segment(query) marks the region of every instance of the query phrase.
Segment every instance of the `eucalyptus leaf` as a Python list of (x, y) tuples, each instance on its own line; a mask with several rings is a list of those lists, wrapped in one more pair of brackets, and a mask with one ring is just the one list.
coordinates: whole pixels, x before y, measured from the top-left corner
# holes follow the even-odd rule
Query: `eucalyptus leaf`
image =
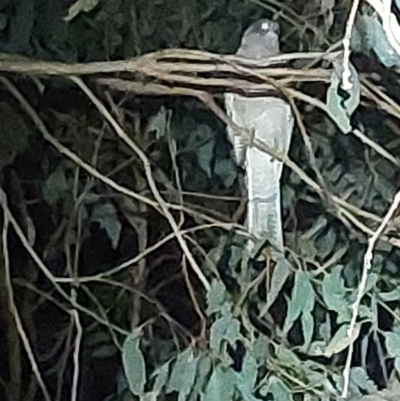
[(309, 347), (310, 346), (314, 330), (314, 321), (313, 317), (311, 313), (307, 311), (304, 311), (301, 317), (302, 327), (302, 328), (304, 339), (304, 344), (303, 349), (306, 351)]
[(356, 393), (361, 395), (365, 393), (372, 394), (377, 393), (378, 389), (375, 383), (371, 379), (365, 369), (361, 367), (353, 367), (350, 372), (350, 385), (352, 389), (352, 394)]
[(92, 357), (101, 359), (102, 358), (107, 358), (112, 356), (116, 354), (118, 351), (117, 347), (113, 344), (109, 344), (111, 345), (102, 345), (95, 348), (92, 353)]
[(207, 294), (207, 305), (208, 303), (207, 311), (207, 315), (211, 316), (210, 315), (221, 310), (222, 305), (227, 301), (228, 297), (225, 286), (217, 279), (212, 280), (210, 289)]
[(385, 341), (387, 349), (388, 352), (390, 356), (396, 358), (400, 358), (400, 328), (396, 328), (391, 332), (387, 332), (385, 336)]
[(237, 177), (237, 170), (234, 161), (230, 158), (228, 159), (218, 159), (215, 164), (214, 169), (214, 173), (222, 179), (224, 184), (226, 188), (230, 188), (233, 184)]
[(71, 186), (68, 181), (65, 174), (65, 169), (63, 165), (59, 165), (47, 178), (44, 183), (42, 191), (44, 200), (50, 205), (54, 206), (61, 200), (65, 199), (68, 193), (71, 189)]
[(289, 264), (285, 258), (278, 258), (278, 259), (273, 271), (270, 288), (267, 294), (267, 300), (266, 304), (262, 309), (260, 313), (261, 317), (265, 315), (268, 311), (271, 306), (275, 301), (287, 280), (290, 275), (290, 268)]
[(140, 334), (137, 332), (128, 336), (123, 344), (122, 355), (122, 359), (125, 375), (132, 393), (138, 396), (144, 395), (144, 388), (146, 381), (146, 368), (144, 358), (140, 348), (141, 339)]
[(198, 401), (200, 394), (204, 393), (205, 388), (209, 381), (210, 377), (210, 373), (212, 369), (212, 359), (208, 353), (203, 353), (199, 355), (196, 373), (196, 378), (191, 394), (190, 392), (189, 401)]
[(400, 288), (398, 287), (391, 291), (387, 292), (379, 292), (379, 294), (378, 295), (381, 300), (385, 302), (389, 302), (398, 301), (400, 298)]
[(304, 312), (309, 313), (313, 310), (315, 302), (315, 294), (311, 283), (310, 278), (307, 272), (297, 271), (296, 273), (294, 285), (292, 292), (292, 296), (288, 306), (288, 310), (283, 330), (286, 334), (290, 330), (294, 323), (300, 316)]
[(24, 115), (19, 112), (19, 109), (11, 106), (12, 102), (8, 103), (3, 101), (0, 104), (0, 120), (1, 124), (0, 129), (0, 171), (6, 166), (12, 163), (15, 157), (26, 150), (29, 144), (29, 136), (35, 131), (24, 121)]
[(255, 358), (248, 353), (247, 352), (243, 362), (241, 372), (236, 373), (238, 377), (237, 380), (236, 385), (239, 391), (243, 394), (249, 396), (254, 390), (257, 378), (258, 371), (258, 367)]
[(105, 230), (111, 242), (113, 248), (116, 249), (118, 246), (121, 231), (122, 227), (118, 217), (117, 212), (113, 204), (109, 203), (101, 203), (95, 205), (89, 222), (97, 222), (101, 228)]
[(154, 131), (158, 140), (168, 135), (169, 129), (169, 123), (172, 115), (172, 111), (165, 108), (166, 107), (161, 107), (159, 111), (155, 115), (151, 117), (147, 126), (147, 131), (150, 132)]
[(341, 59), (334, 61), (334, 70), (331, 75), (331, 83), (328, 89), (326, 103), (328, 112), (331, 117), (336, 123), (342, 132), (342, 133), (346, 134), (352, 131), (352, 127), (350, 121), (352, 115), (358, 106), (360, 102), (361, 89), (357, 71), (351, 63), (349, 67), (351, 75), (350, 80), (352, 87), (349, 89), (344, 90), (341, 85), (342, 83), (342, 76), (343, 64)]
[(335, 266), (329, 273), (324, 276), (322, 284), (322, 293), (324, 301), (329, 310), (332, 310), (338, 313), (338, 322), (342, 323), (350, 321), (351, 315), (351, 306), (348, 300), (348, 292), (345, 286), (344, 281), (342, 274), (343, 266)]
[(267, 390), (265, 395), (269, 393), (272, 394), (274, 401), (293, 401), (293, 396), (290, 391), (290, 390), (284, 382), (280, 379), (275, 376), (271, 376), (268, 381)]
[(323, 352), (323, 355), (329, 358), (330, 357), (344, 350), (359, 337), (361, 325), (356, 323), (351, 338), (348, 334), (349, 324), (345, 324), (341, 326), (335, 334), (330, 342)]
[(68, 15), (63, 19), (68, 22), (75, 18), (79, 13), (84, 12), (89, 12), (96, 7), (99, 2), (99, 0), (79, 0), (71, 6), (70, 7), (68, 11)]
[(400, 61), (400, 57), (390, 43), (382, 26), (376, 14), (370, 15), (365, 13), (358, 15), (356, 27), (360, 35), (363, 39), (362, 51), (366, 52), (372, 49), (384, 66), (390, 68), (399, 65)]
[(231, 401), (235, 392), (236, 376), (230, 368), (226, 369), (221, 367), (222, 366), (217, 365), (214, 369), (206, 388), (204, 393), (201, 396), (201, 401)]
[(197, 364), (197, 358), (194, 357), (193, 350), (190, 348), (179, 354), (177, 359), (172, 369), (171, 375), (168, 382), (167, 389), (167, 393), (175, 391), (179, 394), (179, 400), (182, 401), (186, 399), (190, 392), (194, 383), (195, 379)]
[(152, 389), (154, 393), (159, 394), (166, 384), (169, 376), (170, 365), (170, 361), (157, 368), (154, 373), (155, 379), (154, 384)]
[(395, 368), (398, 374), (400, 374), (400, 357), (396, 357), (394, 363), (395, 361)]
[(301, 361), (294, 352), (282, 345), (278, 347), (277, 351), (277, 355), (279, 362), (285, 366), (296, 369), (298, 369), (302, 366), (302, 362)]
[(230, 316), (224, 316), (219, 319), (212, 324), (210, 331), (210, 348), (218, 352), (220, 351), (222, 341), (226, 340), (229, 344), (234, 345), (236, 341), (240, 339), (240, 322), (236, 319)]
[(206, 142), (199, 146), (196, 151), (199, 165), (202, 170), (206, 173), (209, 178), (212, 176), (212, 162), (214, 158), (214, 154), (215, 142), (212, 138)]

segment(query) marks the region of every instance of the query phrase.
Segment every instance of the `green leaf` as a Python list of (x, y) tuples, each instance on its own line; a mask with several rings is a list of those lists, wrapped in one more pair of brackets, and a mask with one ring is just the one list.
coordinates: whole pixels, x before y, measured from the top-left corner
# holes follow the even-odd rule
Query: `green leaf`
[[(370, 378), (367, 373), (365, 369), (361, 367), (353, 367), (350, 372), (350, 385), (353, 390), (352, 392), (360, 395), (365, 393), (370, 394), (376, 393), (378, 390), (375, 384)], [(361, 393), (359, 389), (363, 390)]]
[(400, 358), (400, 328), (396, 327), (392, 332), (387, 332), (385, 338), (386, 347), (388, 352), (390, 356), (396, 358)]
[(199, 355), (199, 359), (197, 364), (196, 377), (192, 392), (190, 394), (189, 401), (198, 401), (200, 394), (202, 394), (205, 386), (209, 381), (209, 376), (212, 366), (212, 362), (211, 358), (208, 353), (203, 353)]
[(218, 352), (220, 352), (221, 342), (225, 340), (232, 345), (235, 345), (236, 340), (240, 339), (240, 322), (230, 316), (225, 316), (215, 321), (211, 327), (210, 334), (210, 348)]
[(323, 352), (323, 355), (329, 358), (330, 357), (344, 350), (353, 342), (358, 338), (360, 332), (361, 324), (356, 323), (355, 327), (353, 331), (352, 337), (349, 337), (348, 334), (349, 324), (345, 324), (341, 326)]
[(157, 393), (152, 392), (148, 392), (143, 394), (140, 396), (140, 401), (157, 401), (158, 395)]
[(116, 249), (118, 246), (122, 226), (118, 218), (117, 212), (113, 204), (109, 203), (105, 203), (101, 204), (97, 204), (94, 206), (92, 214), (90, 220), (92, 222), (96, 222), (101, 226), (99, 227), (106, 231), (107, 235), (111, 242), (113, 249)]
[(350, 63), (350, 70), (351, 74), (350, 81), (352, 84), (352, 88), (345, 91), (341, 86), (343, 66), (342, 57), (334, 61), (334, 70), (331, 76), (331, 83), (327, 93), (327, 109), (330, 116), (336, 123), (343, 133), (346, 134), (352, 131), (352, 127), (350, 121), (351, 116), (358, 106), (360, 102), (361, 89), (357, 71)]
[(264, 366), (270, 356), (270, 350), (269, 348), (270, 344), (269, 340), (265, 335), (261, 334), (260, 335), (253, 343), (252, 346), (251, 354), (255, 359), (258, 365), (263, 366)]
[(312, 315), (310, 312), (306, 311), (307, 312), (303, 312), (301, 319), (302, 323), (302, 329), (304, 337), (304, 343), (303, 347), (304, 351), (307, 351), (311, 343), (314, 330), (314, 320)]
[(141, 340), (139, 332), (131, 334), (127, 337), (123, 345), (122, 354), (122, 358), (125, 375), (132, 393), (139, 396), (144, 394), (144, 388), (146, 381), (146, 368), (144, 358), (140, 349), (140, 342)]
[(99, 2), (99, 0), (78, 0), (76, 3), (71, 6), (70, 7), (68, 11), (68, 15), (63, 19), (68, 22), (75, 18), (79, 13), (84, 12), (89, 12), (96, 7)]
[(351, 311), (350, 306), (347, 299), (347, 294), (348, 292), (344, 284), (344, 280), (342, 276), (342, 266), (335, 266), (330, 273), (325, 275), (322, 284), (322, 295), (325, 303), (328, 309), (334, 311), (338, 313), (338, 323), (349, 322), (351, 317)]
[[(29, 136), (35, 131), (29, 125), (25, 123), (24, 116), (19, 112), (17, 108), (11, 106), (12, 102), (8, 103), (4, 102), (0, 102), (0, 120), (1, 124), (0, 131), (0, 171), (3, 167), (12, 163), (16, 155), (17, 155), (25, 151), (29, 145)], [(24, 29), (21, 25), (21, 30)]]
[(301, 271), (297, 271), (296, 273), (294, 285), (292, 292), (292, 297), (289, 303), (288, 310), (283, 330), (286, 334), (290, 330), (294, 323), (300, 316), (304, 312), (310, 312), (313, 310), (315, 302), (315, 295), (308, 273)]
[(156, 369), (153, 375), (157, 377), (156, 378), (153, 387), (153, 393), (158, 394), (159, 394), (167, 382), (169, 374), (170, 362), (166, 362), (168, 363), (163, 364), (160, 368)]
[(394, 362), (396, 371), (398, 372), (396, 373), (400, 373), (400, 358), (398, 357), (396, 357)]
[(398, 301), (400, 298), (400, 288), (395, 288), (395, 289), (389, 292), (381, 292), (378, 294), (377, 294), (380, 299), (385, 302), (389, 302)]
[(265, 315), (268, 311), (271, 306), (275, 301), (287, 280), (290, 275), (290, 267), (288, 263), (285, 258), (278, 258), (277, 262), (274, 268), (273, 275), (272, 275), (270, 288), (267, 295), (267, 303), (262, 309), (260, 313), (261, 317)]
[(111, 356), (116, 354), (118, 351), (117, 347), (113, 344), (109, 344), (111, 345), (101, 345), (95, 348), (92, 353), (91, 356), (94, 358), (101, 358), (99, 359), (106, 358), (111, 357)]
[(216, 366), (212, 374), (205, 391), (201, 396), (201, 401), (231, 401), (235, 392), (236, 376), (234, 371), (230, 369), (225, 369), (220, 366)]
[[(230, 246), (230, 251), (231, 253), (228, 265), (231, 273), (235, 272), (237, 267), (238, 267), (240, 262), (243, 261), (245, 243), (240, 242), (240, 243), (241, 244), (237, 245), (234, 244)], [(239, 240), (242, 239), (241, 237)]]
[(294, 352), (282, 345), (280, 345), (277, 350), (276, 352), (277, 354), (277, 358), (282, 365), (288, 367), (296, 369), (298, 369), (302, 366), (302, 362), (301, 361)]
[(390, 68), (400, 64), (400, 57), (390, 43), (383, 28), (381, 23), (376, 15), (360, 14), (357, 19), (356, 28), (363, 41), (362, 46), (362, 51), (367, 52), (372, 48), (375, 53), (384, 66)]
[(44, 183), (42, 191), (44, 200), (51, 206), (55, 206), (60, 200), (65, 199), (67, 194), (70, 189), (70, 186), (66, 179), (64, 166), (61, 163), (47, 178)]
[(234, 161), (230, 158), (228, 159), (218, 159), (214, 167), (214, 173), (222, 179), (224, 184), (226, 188), (230, 188), (233, 184), (237, 177), (237, 170)]
[(164, 137), (168, 134), (169, 128), (169, 123), (171, 119), (172, 110), (167, 110), (163, 105), (156, 115), (152, 116), (149, 120), (147, 127), (147, 132), (155, 132), (156, 139), (160, 139)]
[(236, 385), (239, 391), (243, 394), (250, 395), (254, 390), (254, 385), (255, 387), (258, 372), (257, 361), (247, 352), (243, 362), (242, 371), (237, 373), (238, 378), (237, 379)]
[(185, 400), (187, 396), (190, 392), (194, 383), (196, 374), (197, 362), (197, 358), (195, 358), (193, 354), (193, 350), (190, 348), (179, 354), (179, 355), (172, 369), (172, 371), (167, 387), (167, 393), (170, 393), (174, 391), (178, 392), (180, 401)]
[(213, 279), (211, 283), (211, 287), (207, 294), (207, 302), (208, 306), (206, 312), (209, 317), (213, 313), (221, 311), (222, 305), (227, 301), (228, 297), (225, 287), (222, 282), (215, 279)]
[(210, 138), (204, 143), (197, 147), (196, 151), (197, 155), (198, 162), (201, 169), (206, 173), (209, 178), (212, 176), (212, 163), (214, 156), (215, 140), (214, 138)]
[(320, 356), (324, 354), (324, 351), (327, 345), (325, 341), (315, 341), (311, 343), (309, 348), (307, 352), (308, 352), (308, 355), (315, 356)]
[(266, 387), (263, 391), (262, 395), (266, 396), (268, 393), (272, 394), (274, 401), (293, 401), (293, 397), (289, 389), (283, 381), (275, 376), (271, 376), (268, 381), (268, 383)]
[(337, 237), (336, 230), (332, 227), (327, 230), (321, 235), (317, 238), (316, 243), (318, 250), (318, 256), (319, 260), (323, 260), (329, 256), (335, 248)]

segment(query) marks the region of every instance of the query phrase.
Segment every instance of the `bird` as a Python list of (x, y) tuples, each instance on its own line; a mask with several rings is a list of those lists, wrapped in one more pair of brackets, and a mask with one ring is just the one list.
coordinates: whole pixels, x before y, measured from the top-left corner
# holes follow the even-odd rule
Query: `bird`
[[(280, 179), (283, 168), (283, 163), (257, 148), (253, 147), (238, 134), (237, 127), (228, 125), (227, 129), (228, 137), (233, 145), (234, 156), (238, 165), (244, 167), (245, 172), (248, 201), (247, 214), (247, 231), (258, 240), (268, 240), (273, 247), (282, 253), (284, 248), (282, 221)], [(264, 95), (250, 97), (232, 93), (225, 93), (224, 97), (226, 112), (235, 125), (252, 133), (254, 138), (264, 143), (282, 155), (288, 155), (294, 124), (294, 120), (290, 104), (283, 97)], [(242, 36), (241, 43), (235, 55), (248, 59), (255, 60), (280, 55), (279, 30), (279, 23), (266, 19), (261, 19), (249, 26)]]

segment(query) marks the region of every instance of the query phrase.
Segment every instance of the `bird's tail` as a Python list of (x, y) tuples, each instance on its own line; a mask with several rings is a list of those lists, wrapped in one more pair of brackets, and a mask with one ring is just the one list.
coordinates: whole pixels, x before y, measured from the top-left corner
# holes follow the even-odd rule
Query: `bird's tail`
[(275, 248), (283, 251), (284, 246), (283, 239), (280, 182), (282, 167), (281, 163), (255, 148), (248, 149), (247, 162), (248, 198), (248, 228), (249, 232), (259, 239), (268, 239)]

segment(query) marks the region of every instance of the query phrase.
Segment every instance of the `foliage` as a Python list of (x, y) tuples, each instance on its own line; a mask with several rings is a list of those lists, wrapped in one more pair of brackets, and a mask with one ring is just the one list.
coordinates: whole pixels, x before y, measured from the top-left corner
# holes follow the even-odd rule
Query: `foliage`
[[(342, 88), (343, 54), (291, 60), (262, 82), (264, 67), (226, 75), (216, 67), (233, 65), (191, 54), (181, 63), (179, 53), (165, 52), (149, 62), (153, 74), (123, 71), (112, 77), (163, 87), (159, 96), (134, 95), (100, 85), (106, 70), (84, 77), (83, 91), (62, 72), (55, 77), (15, 69), (30, 68), (24, 57), (55, 62), (85, 62), (121, 60), (163, 49), (180, 47), (218, 53), (235, 53), (243, 29), (262, 16), (280, 20), (283, 52), (321, 52), (342, 38), (352, 2), (249, 0), (176, 0), (4, 1), (0, 6), (1, 125), (0, 130), (1, 207), (4, 212), (1, 269), (0, 336), (9, 347), (0, 350), (0, 377), (4, 385), (0, 399), (43, 399), (44, 389), (24, 390), (22, 384), (31, 374), (24, 347), (31, 351), (51, 398), (118, 401), (132, 395), (141, 400), (174, 399), (181, 401), (254, 400), (331, 400), (344, 390), (343, 375), (349, 374), (351, 396), (369, 395), (389, 386), (400, 370), (398, 217), (393, 218), (374, 249), (374, 260), (363, 289), (361, 285), (367, 240), (376, 231), (395, 196), (399, 180), (398, 79), (398, 55), (390, 43), (379, 18), (367, 4), (359, 8), (352, 35), (351, 89)], [(217, 116), (204, 92), (213, 94), (218, 105), (222, 105), (222, 91), (240, 84), (269, 84), (271, 80), (283, 87), (294, 101), (305, 129), (298, 121), (282, 183), (286, 254), (277, 256), (268, 243), (257, 244), (264, 261), (249, 259), (245, 232), (244, 173), (234, 162), (224, 122)], [(351, 321), (359, 289), (363, 293), (355, 321)], [(187, 253), (191, 254), (210, 287), (204, 285)], [(117, 137), (110, 121), (116, 121), (127, 135)], [(103, 104), (112, 117), (94, 106), (93, 96)], [(347, 373), (346, 358), (353, 346), (351, 365)], [(39, 118), (35, 119), (21, 97), (25, 98)], [(185, 96), (166, 96), (174, 89)], [(145, 153), (135, 152), (130, 140)], [(208, 72), (192, 70), (201, 64)], [(166, 73), (166, 64), (178, 68)], [(48, 64), (61, 71), (63, 64)], [(31, 349), (22, 340), (26, 333)], [(22, 330), (16, 323), (21, 316)]]

